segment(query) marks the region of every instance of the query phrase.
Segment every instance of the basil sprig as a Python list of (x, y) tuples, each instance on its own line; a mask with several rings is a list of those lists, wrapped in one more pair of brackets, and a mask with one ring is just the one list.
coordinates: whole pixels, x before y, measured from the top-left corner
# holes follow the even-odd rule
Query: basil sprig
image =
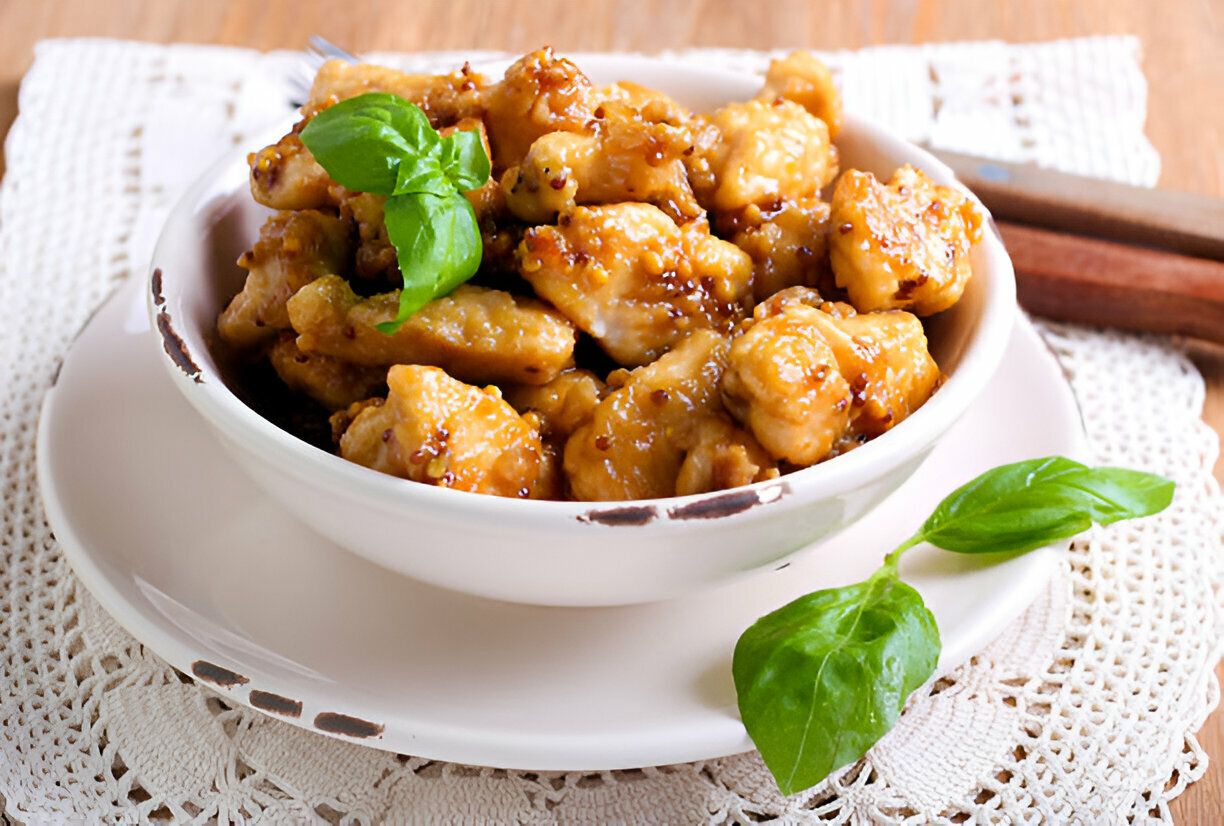
[(922, 541), (958, 553), (1024, 552), (1079, 533), (1095, 522), (1103, 525), (1158, 513), (1171, 503), (1175, 483), (1156, 475), (1118, 468), (1091, 468), (1062, 457), (1048, 457), (1001, 466), (985, 472), (944, 499), (918, 531), (886, 556), (882, 565), (867, 581), (808, 594), (761, 618), (741, 635), (734, 652), (732, 667), (741, 719), (784, 795), (814, 786), (834, 771), (857, 760), (895, 724), (909, 695), (933, 675), (942, 645), (934, 618), (914, 589), (900, 580), (897, 565), (901, 554)]
[(389, 239), (395, 247), (403, 282), (396, 319), (376, 326), (381, 332), (392, 334), (425, 303), (448, 293), (474, 275), (482, 258), (482, 242), (474, 210), (462, 193), (486, 184), (492, 168), (478, 131), (456, 132), (446, 137), (439, 136), (419, 107), (391, 93), (367, 93), (338, 103), (318, 113), (301, 132), (300, 139), (333, 180), (351, 190), (389, 196), (383, 209)]

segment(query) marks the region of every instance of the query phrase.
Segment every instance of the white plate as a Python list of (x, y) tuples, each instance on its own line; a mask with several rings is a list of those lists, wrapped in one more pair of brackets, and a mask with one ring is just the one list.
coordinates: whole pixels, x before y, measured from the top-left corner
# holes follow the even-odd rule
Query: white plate
[[(883, 554), (915, 528), (939, 498), (981, 470), (999, 463), (1054, 453), (1082, 454), (1082, 431), (1075, 403), (1056, 363), (1028, 323), (1018, 322), (1006, 359), (990, 388), (912, 479), (872, 514), (839, 536), (783, 567), (722, 588), (667, 602), (618, 608), (544, 608), (487, 601), (421, 584), (341, 550), (289, 518), (232, 464), (156, 362), (140, 285), (128, 284), (100, 310), (79, 336), (44, 404), (38, 440), (38, 471), (51, 527), (83, 584), (125, 628), (160, 656), (230, 697), (301, 726), (428, 758), (507, 768), (597, 770), (682, 762), (737, 753), (751, 748), (735, 707), (729, 660), (738, 634), (757, 617), (808, 591), (861, 579), (875, 568)], [(903, 574), (921, 591), (937, 618), (944, 641), (941, 669), (965, 660), (1033, 599), (1059, 560), (1059, 551), (1047, 549), (1010, 559), (966, 557), (919, 546), (904, 558)]]

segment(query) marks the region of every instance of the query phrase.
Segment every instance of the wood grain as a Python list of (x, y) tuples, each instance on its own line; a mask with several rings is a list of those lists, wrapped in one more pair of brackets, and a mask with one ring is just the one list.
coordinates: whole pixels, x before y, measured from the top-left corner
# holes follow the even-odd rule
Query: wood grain
[(1067, 321), (1140, 331), (1189, 335), (1224, 345), (1224, 262), (1069, 234), (999, 220), (997, 224), (1016, 271), (1017, 296), (1022, 306), (1036, 315)]
[[(1218, 104), (1224, 85), (1224, 0), (1165, 2), (1139, 0), (878, 0), (874, 2), (779, 0), (756, 4), (737, 0), (644, 0), (640, 2), (596, 2), (592, 0), (511, 0), (494, 4), (475, 0), (426, 0), (416, 3), (369, 0), (265, 0), (261, 2), (177, 0), (0, 0), (0, 132), (5, 134), (17, 111), (17, 84), (32, 60), (35, 41), (49, 37), (106, 36), (161, 42), (181, 41), (238, 45), (263, 49), (300, 47), (311, 33), (319, 33), (355, 51), (486, 48), (522, 51), (545, 44), (568, 50), (622, 49), (647, 52), (692, 46), (840, 49), (884, 43), (989, 39), (1024, 42), (1104, 34), (1135, 34), (1142, 40), (1144, 69), (1151, 91), (1146, 132), (1163, 157), (1162, 187), (1224, 197), (1224, 107)], [(1224, 823), (1224, 760), (1219, 761), (1172, 806), (1178, 823)], [(1224, 431), (1224, 349), (1195, 343), (1189, 351), (1208, 383), (1204, 419), (1219, 432)], [(1217, 712), (1199, 735), (1210, 755), (1224, 759), (1224, 716)], [(1216, 478), (1224, 481), (1223, 461), (1216, 466)]]

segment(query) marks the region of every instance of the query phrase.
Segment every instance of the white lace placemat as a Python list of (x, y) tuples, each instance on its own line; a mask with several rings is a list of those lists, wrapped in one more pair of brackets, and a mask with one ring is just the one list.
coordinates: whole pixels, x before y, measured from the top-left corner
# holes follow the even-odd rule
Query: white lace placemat
[[(676, 766), (591, 774), (505, 772), (437, 763), (328, 739), (224, 702), (183, 677), (122, 631), (78, 584), (46, 526), (35, 480), (35, 434), (40, 403), (74, 334), (122, 279), (141, 276), (162, 218), (178, 193), (218, 151), (284, 113), (280, 81), (294, 57), (217, 47), (161, 46), (110, 41), (43, 42), (20, 91), (20, 114), (6, 143), (8, 171), (0, 191), (0, 473), (4, 503), (0, 537), (0, 787), (10, 814), (27, 823), (96, 822), (424, 823), (985, 822), (1051, 823), (1168, 820), (1168, 802), (1203, 772), (1206, 760), (1193, 735), (1218, 699), (1213, 669), (1221, 650), (1221, 496), (1211, 474), (1219, 439), (1201, 421), (1204, 383), (1185, 356), (1166, 340), (1042, 324), (1075, 389), (1098, 461), (1164, 473), (1179, 482), (1175, 504), (1159, 517), (1095, 532), (1073, 546), (1065, 571), (1029, 611), (984, 651), (913, 701), (900, 723), (863, 761), (814, 790), (783, 800), (754, 754)], [(1142, 133), (1146, 91), (1133, 38), (1097, 38), (1032, 45), (976, 43), (884, 48), (829, 54), (850, 108), (932, 144), (1144, 184), (1156, 180), (1159, 160)], [(683, 53), (685, 60), (762, 69), (765, 54), (708, 50)], [(401, 64), (430, 65), (438, 58), (388, 58)]]

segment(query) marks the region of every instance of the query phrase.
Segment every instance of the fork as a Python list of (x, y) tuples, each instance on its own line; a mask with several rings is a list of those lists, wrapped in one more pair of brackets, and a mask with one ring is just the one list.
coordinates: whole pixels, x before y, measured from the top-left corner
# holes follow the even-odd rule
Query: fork
[(328, 60), (338, 59), (353, 63), (359, 62), (357, 57), (319, 35), (312, 35), (304, 52), (304, 58), (286, 80), (289, 90), (291, 104), (296, 107), (300, 107), (308, 100), (315, 75), (320, 67)]

